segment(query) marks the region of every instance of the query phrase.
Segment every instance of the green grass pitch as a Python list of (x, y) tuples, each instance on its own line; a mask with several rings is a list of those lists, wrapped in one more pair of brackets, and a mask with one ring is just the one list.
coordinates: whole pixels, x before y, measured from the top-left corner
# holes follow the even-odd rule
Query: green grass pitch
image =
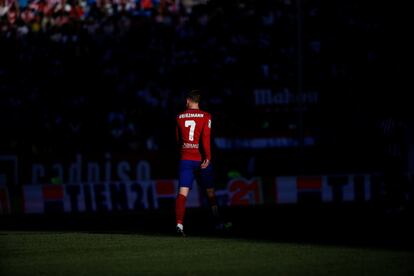
[(112, 233), (56, 232), (8, 232), (2, 231), (0, 235), (0, 276), (13, 275), (414, 275), (413, 264), (414, 252), (405, 251), (325, 245), (285, 243), (211, 237), (189, 237), (185, 238), (172, 236)]

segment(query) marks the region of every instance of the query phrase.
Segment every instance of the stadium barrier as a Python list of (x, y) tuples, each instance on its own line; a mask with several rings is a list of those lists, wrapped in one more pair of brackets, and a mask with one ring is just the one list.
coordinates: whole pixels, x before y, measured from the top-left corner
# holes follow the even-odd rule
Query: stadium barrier
[[(176, 194), (178, 181), (174, 179), (161, 179), (157, 180), (117, 182), (28, 185), (22, 186), (23, 209), (25, 214), (36, 213), (111, 212), (116, 212), (153, 209), (173, 208)], [(380, 178), (376, 175), (352, 175), (293, 176), (276, 176), (271, 186), (273, 193), (267, 194), (267, 201), (264, 200), (263, 182), (260, 177), (250, 179), (242, 178), (236, 178), (229, 181), (225, 189), (217, 190), (219, 204), (228, 206), (274, 204), (322, 203), (335, 202), (365, 202), (374, 200), (380, 196)], [(191, 208), (201, 207), (205, 202), (202, 191), (195, 185), (189, 197), (187, 206)]]
[[(139, 210), (153, 210), (173, 208), (178, 184), (176, 179), (159, 177), (159, 170), (153, 169), (161, 167), (158, 156), (147, 156), (143, 159), (127, 156), (108, 153), (102, 156), (86, 156), (78, 154), (58, 162), (52, 159), (32, 160), (20, 159), (16, 156), (0, 156), (0, 214), (23, 213), (23, 214), (105, 212), (125, 212)], [(348, 174), (303, 175), (285, 175), (245, 178), (239, 174), (217, 182), (217, 200), (220, 206), (238, 206), (299, 204), (361, 202), (378, 202), (384, 198), (384, 182), (381, 173), (368, 173)], [(194, 184), (186, 205), (191, 208), (197, 208), (207, 204), (204, 192)]]

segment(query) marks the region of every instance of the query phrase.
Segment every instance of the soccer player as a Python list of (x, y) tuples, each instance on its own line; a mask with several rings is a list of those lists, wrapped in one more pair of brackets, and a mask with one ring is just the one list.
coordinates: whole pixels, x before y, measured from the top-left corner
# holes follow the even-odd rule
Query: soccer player
[(179, 188), (177, 196), (175, 209), (176, 213), (176, 230), (180, 235), (185, 236), (183, 227), (183, 223), (185, 212), (185, 206), (187, 197), (192, 187), (194, 179), (204, 189), (206, 189), (208, 199), (214, 217), (218, 220), (218, 211), (214, 187), (213, 186), (213, 171), (211, 163), (210, 137), (211, 131), (211, 115), (207, 112), (200, 110), (199, 105), (201, 94), (199, 90), (193, 90), (187, 93), (186, 102), (186, 110), (178, 114), (176, 118), (176, 137), (180, 153), (179, 176)]

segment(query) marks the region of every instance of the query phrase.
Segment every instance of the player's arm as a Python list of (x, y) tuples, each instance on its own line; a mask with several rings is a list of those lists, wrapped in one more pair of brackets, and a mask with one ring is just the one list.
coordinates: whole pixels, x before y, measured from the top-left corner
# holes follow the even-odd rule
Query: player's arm
[(207, 120), (204, 124), (202, 132), (202, 144), (204, 155), (204, 159), (201, 165), (202, 170), (203, 169), (207, 168), (210, 162), (211, 158), (211, 145), (210, 147), (211, 141), (211, 116), (208, 116)]

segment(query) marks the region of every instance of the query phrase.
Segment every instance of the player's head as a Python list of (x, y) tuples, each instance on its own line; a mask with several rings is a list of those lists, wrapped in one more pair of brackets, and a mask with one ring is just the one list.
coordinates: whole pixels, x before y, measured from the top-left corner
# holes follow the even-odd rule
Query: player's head
[(186, 98), (191, 101), (195, 103), (199, 103), (201, 98), (201, 91), (199, 90), (192, 90), (188, 92), (187, 93)]
[(191, 106), (192, 105), (198, 105), (200, 101), (201, 97), (201, 91), (199, 90), (192, 90), (188, 92), (186, 96), (187, 103), (187, 107)]

